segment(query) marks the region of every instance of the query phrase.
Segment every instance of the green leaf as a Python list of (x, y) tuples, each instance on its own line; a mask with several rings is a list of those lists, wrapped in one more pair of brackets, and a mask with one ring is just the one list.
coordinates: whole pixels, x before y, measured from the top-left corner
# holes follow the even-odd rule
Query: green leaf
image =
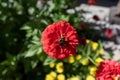
[(28, 12), (31, 16), (35, 11), (36, 10), (32, 7), (31, 6), (28, 10)]
[(96, 59), (99, 55), (99, 54), (97, 50), (95, 54), (94, 52), (95, 56), (94, 54), (93, 59)]
[(70, 17), (65, 15), (61, 15), (61, 19), (65, 21), (69, 21), (69, 19)]
[(47, 55), (43, 52), (42, 51), (40, 55), (38, 55), (38, 59), (39, 58), (41, 62), (44, 62), (48, 56), (49, 55)]
[(42, 47), (40, 47), (37, 52), (36, 54), (39, 55), (41, 54), (43, 50), (42, 51)]
[(87, 55), (90, 55), (91, 51), (91, 46), (92, 45), (88, 44), (87, 48), (86, 52), (87, 50)]
[(25, 55), (25, 57), (31, 57), (35, 55), (37, 51), (36, 46), (32, 46), (29, 50)]
[(80, 63), (83, 62), (83, 61), (88, 59), (88, 57), (84, 56), (83, 55), (82, 59), (79, 60)]
[(40, 40), (36, 37), (33, 38), (35, 39), (37, 40), (32, 41), (31, 42), (36, 45), (40, 45), (40, 41), (35, 41), (38, 40)]
[(39, 61), (31, 61), (31, 63), (32, 69), (33, 69), (37, 66), (38, 62)]
[(39, 30), (38, 29), (34, 29), (33, 31), (33, 35), (37, 35)]
[(44, 62), (43, 65), (49, 65), (51, 63), (56, 61), (56, 59), (52, 59), (52, 58), (48, 56)]
[(50, 24), (46, 21), (48, 20), (41, 20), (41, 23), (45, 23), (43, 24), (47, 25)]
[(2, 1), (1, 6), (6, 7), (7, 7), (7, 3), (3, 2)]
[(89, 60), (96, 66), (98, 66), (95, 62), (91, 57), (88, 57)]
[(27, 30), (31, 29), (31, 27), (27, 25), (25, 25), (20, 29), (23, 30)]
[(7, 67), (6, 70), (5, 68), (2, 72), (2, 75), (5, 75), (8, 71)]
[(98, 41), (99, 45), (99, 49), (103, 48), (102, 42), (100, 41)]

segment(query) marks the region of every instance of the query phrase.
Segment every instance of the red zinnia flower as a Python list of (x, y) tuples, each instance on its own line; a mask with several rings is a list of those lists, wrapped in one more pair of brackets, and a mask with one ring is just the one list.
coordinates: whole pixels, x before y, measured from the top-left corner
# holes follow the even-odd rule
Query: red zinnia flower
[(114, 35), (112, 31), (112, 29), (108, 28), (105, 30), (105, 34), (107, 38), (112, 38)]
[(107, 60), (103, 61), (105, 62), (101, 62), (100, 66), (99, 66), (97, 71), (96, 74), (96, 80), (120, 80), (120, 64), (115, 61)]
[(100, 20), (98, 16), (96, 14), (95, 16), (94, 14), (93, 19), (97, 21)]
[(68, 22), (61, 21), (57, 23), (54, 23), (48, 26), (42, 33), (42, 37), (41, 41), (43, 45), (43, 48), (46, 53), (47, 54), (53, 58), (62, 59), (64, 59), (71, 55), (74, 55), (76, 52), (76, 46), (77, 46), (79, 42), (78, 41), (77, 32), (75, 30)]
[(88, 0), (88, 3), (91, 5), (96, 5), (96, 1), (94, 0)]

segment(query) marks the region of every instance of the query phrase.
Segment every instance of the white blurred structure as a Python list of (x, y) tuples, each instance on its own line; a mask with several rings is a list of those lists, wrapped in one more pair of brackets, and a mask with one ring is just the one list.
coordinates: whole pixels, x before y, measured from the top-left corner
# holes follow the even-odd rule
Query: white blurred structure
[(83, 14), (83, 15), (87, 21), (88, 21), (94, 22), (93, 18), (92, 20), (93, 15), (98, 15), (98, 17), (99, 17), (101, 21), (106, 20), (108, 21), (109, 11), (110, 13), (110, 8), (106, 7), (96, 6), (84, 4), (79, 5), (81, 6), (76, 7), (76, 9), (77, 11), (82, 10), (86, 11), (88, 13)]

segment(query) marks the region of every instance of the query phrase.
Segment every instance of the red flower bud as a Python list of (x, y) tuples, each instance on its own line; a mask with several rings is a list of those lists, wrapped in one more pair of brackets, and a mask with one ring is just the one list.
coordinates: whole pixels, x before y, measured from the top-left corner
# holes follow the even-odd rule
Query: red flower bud
[(91, 5), (96, 5), (96, 1), (94, 0), (88, 0), (88, 3)]
[(100, 20), (98, 16), (96, 14), (95, 16), (94, 14), (93, 19), (97, 21)]
[(107, 38), (112, 38), (114, 35), (111, 29), (109, 28), (108, 27), (105, 31), (105, 34)]

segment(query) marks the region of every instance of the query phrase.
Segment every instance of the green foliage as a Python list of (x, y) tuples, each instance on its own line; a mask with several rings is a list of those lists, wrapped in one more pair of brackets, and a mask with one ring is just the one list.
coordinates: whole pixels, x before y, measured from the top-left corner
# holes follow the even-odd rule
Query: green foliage
[[(91, 42), (86, 45), (87, 46), (79, 45), (77, 50), (78, 50), (74, 58), (78, 55), (82, 55), (82, 58), (78, 60), (74, 61), (74, 63), (70, 64), (69, 62), (69, 58), (63, 61), (59, 60), (53, 59), (44, 53), (46, 52), (43, 51), (43, 47), (40, 40), (42, 36), (41, 37), (42, 32), (49, 24), (62, 20), (70, 22), (76, 29), (79, 33), (79, 38), (82, 37), (88, 37), (95, 31), (91, 31), (89, 30), (93, 30), (88, 27), (85, 31), (81, 31), (80, 29), (80, 25), (82, 16), (78, 14), (79, 12), (75, 10), (76, 4), (75, 6), (75, 1), (71, 0), (0, 0), (0, 80), (44, 80), (46, 75), (50, 72), (55, 70), (55, 68), (50, 69), (49, 65), (53, 62), (56, 66), (58, 62), (63, 62), (65, 68), (66, 70), (62, 73), (66, 73), (65, 76), (69, 78), (70, 77), (76, 75), (80, 76), (80, 79), (84, 79), (89, 73), (89, 68), (88, 70), (89, 65), (98, 65), (94, 60), (98, 57), (102, 57), (98, 52), (98, 50), (102, 48), (101, 44), (99, 41), (99, 46), (96, 50), (92, 50)], [(87, 64), (84, 67), (82, 62), (87, 60), (91, 63)], [(69, 13), (66, 11), (70, 9), (74, 9), (74, 13)]]

